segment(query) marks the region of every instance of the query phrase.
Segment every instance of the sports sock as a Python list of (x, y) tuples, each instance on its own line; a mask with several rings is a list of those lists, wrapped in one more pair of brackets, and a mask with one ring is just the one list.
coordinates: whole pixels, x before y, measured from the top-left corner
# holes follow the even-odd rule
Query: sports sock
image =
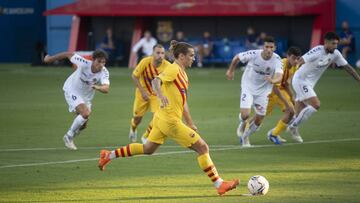
[(244, 133), (244, 137), (247, 137), (253, 134), (253, 133), (260, 127), (256, 125), (255, 122), (252, 122), (249, 127)]
[(313, 107), (314, 106), (309, 105), (308, 106), (301, 110), (301, 111), (294, 121), (291, 124), (292, 127), (297, 127), (302, 123), (309, 119), (312, 114), (318, 111)]
[(153, 126), (153, 120), (151, 120), (146, 130), (143, 135), (144, 138), (148, 138), (149, 135)]
[(220, 176), (219, 176), (215, 166), (210, 157), (208, 153), (204, 153), (206, 154), (199, 155), (197, 159), (201, 169), (204, 171), (214, 184), (215, 188), (219, 188), (223, 181)]
[(128, 157), (136, 155), (144, 154), (144, 151), (143, 144), (136, 143), (132, 143), (122, 147), (118, 148), (112, 151), (110, 155), (110, 159), (121, 157)]
[(77, 132), (81, 127), (88, 119), (83, 118), (81, 115), (78, 115), (74, 120), (70, 128), (67, 133), (68, 136), (72, 138), (74, 137), (76, 131)]
[(284, 132), (287, 127), (287, 124), (285, 123), (281, 120), (279, 120), (272, 133), (272, 135), (277, 136), (281, 134), (283, 132)]

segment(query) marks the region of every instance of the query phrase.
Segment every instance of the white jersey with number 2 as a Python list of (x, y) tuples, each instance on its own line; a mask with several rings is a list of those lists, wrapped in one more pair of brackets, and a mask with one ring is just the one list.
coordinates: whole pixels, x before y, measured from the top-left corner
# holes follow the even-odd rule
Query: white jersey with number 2
[(246, 67), (241, 80), (241, 85), (242, 89), (247, 89), (253, 95), (267, 95), (271, 93), (272, 89), (272, 84), (265, 80), (266, 75), (273, 77), (275, 73), (283, 73), (281, 59), (275, 52), (270, 59), (266, 60), (260, 55), (263, 50), (249, 50), (251, 51), (242, 52), (237, 55), (242, 63), (247, 63)]

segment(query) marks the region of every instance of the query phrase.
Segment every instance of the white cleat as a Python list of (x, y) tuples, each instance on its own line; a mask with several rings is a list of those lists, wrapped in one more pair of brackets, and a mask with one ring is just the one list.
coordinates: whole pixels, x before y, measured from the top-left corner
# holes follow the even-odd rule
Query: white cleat
[(137, 130), (133, 131), (131, 127), (130, 129), (129, 136), (129, 140), (134, 143), (135, 142), (137, 141)]
[(241, 136), (240, 139), (240, 143), (242, 146), (243, 147), (247, 148), (245, 147), (251, 147), (250, 141), (249, 140), (249, 136), (243, 137), (245, 136)]
[(279, 135), (278, 137), (279, 141), (281, 141), (283, 143), (287, 142), (287, 140), (283, 138)]
[(294, 126), (289, 125), (287, 129), (291, 135), (292, 139), (297, 142), (299, 143), (303, 143), (303, 140), (298, 131), (298, 128), (296, 127), (292, 127)]
[(244, 133), (246, 125), (246, 122), (240, 122), (239, 126), (238, 127), (236, 132), (238, 137), (240, 137), (238, 138), (242, 137), (243, 133)]
[(77, 148), (74, 143), (73, 140), (73, 138), (69, 136), (66, 134), (65, 134), (63, 138), (64, 143), (67, 148), (71, 150), (77, 150)]

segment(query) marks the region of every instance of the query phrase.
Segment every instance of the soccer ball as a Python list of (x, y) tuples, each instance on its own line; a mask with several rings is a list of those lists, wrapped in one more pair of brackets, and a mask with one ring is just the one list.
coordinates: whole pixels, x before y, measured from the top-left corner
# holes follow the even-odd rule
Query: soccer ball
[(248, 188), (249, 192), (253, 195), (264, 195), (268, 192), (269, 188), (269, 183), (266, 179), (266, 178), (260, 175), (256, 175), (252, 177), (251, 177), (249, 181), (248, 182)]

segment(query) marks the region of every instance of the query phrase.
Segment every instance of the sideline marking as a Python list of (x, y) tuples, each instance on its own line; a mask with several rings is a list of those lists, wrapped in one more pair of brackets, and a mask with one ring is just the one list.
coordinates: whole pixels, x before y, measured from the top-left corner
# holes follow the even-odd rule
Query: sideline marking
[[(326, 143), (342, 142), (353, 141), (360, 141), (360, 138), (343, 138), (345, 139), (323, 140), (318, 140), (301, 143), (291, 143), (283, 144), (282, 146), (278, 146), (273, 144), (269, 145), (253, 145), (252, 147), (248, 147), (244, 148), (239, 145), (219, 145), (224, 147), (223, 148), (211, 149), (210, 150), (211, 152), (216, 151), (221, 151), (234, 150), (238, 149), (245, 150), (258, 148), (277, 147), (283, 147), (297, 145), (311, 144)], [(35, 163), (20, 164), (10, 165), (6, 165), (0, 166), (0, 169), (8, 168), (27, 167), (33, 166), (48, 165), (60, 164), (73, 163), (81, 162), (98, 160), (98, 158), (90, 158), (86, 159), (71, 160), (63, 161), (55, 161), (51, 162)], [(160, 156), (174, 154), (179, 154), (194, 153), (193, 151), (189, 150), (185, 151), (175, 151), (165, 152), (155, 153), (150, 156)], [(58, 148), (35, 148), (38, 149), (60, 149)], [(132, 158), (140, 157), (144, 157), (149, 155), (139, 155)], [(210, 148), (212, 147), (214, 146), (210, 146)]]

